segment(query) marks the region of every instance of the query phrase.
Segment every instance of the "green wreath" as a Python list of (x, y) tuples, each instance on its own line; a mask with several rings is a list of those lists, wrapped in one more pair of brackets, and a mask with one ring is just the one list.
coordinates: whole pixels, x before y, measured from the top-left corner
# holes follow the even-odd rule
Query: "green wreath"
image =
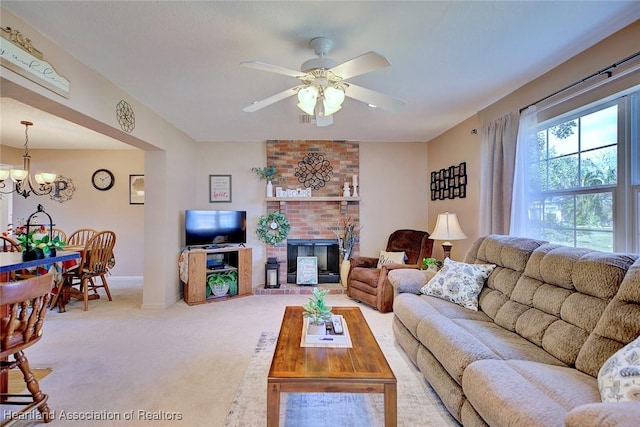
[(290, 223), (284, 214), (280, 212), (273, 212), (269, 214), (261, 216), (258, 223), (256, 234), (260, 241), (270, 245), (275, 245), (286, 239), (290, 229)]

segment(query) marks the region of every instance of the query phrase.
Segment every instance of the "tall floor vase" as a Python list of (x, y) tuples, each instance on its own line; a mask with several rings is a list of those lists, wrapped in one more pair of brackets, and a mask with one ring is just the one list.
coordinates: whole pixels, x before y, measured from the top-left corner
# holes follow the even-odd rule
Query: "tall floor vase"
[(346, 259), (344, 260), (343, 260), (340, 266), (340, 283), (341, 283), (343, 287), (347, 287), (347, 280), (350, 268), (350, 260)]

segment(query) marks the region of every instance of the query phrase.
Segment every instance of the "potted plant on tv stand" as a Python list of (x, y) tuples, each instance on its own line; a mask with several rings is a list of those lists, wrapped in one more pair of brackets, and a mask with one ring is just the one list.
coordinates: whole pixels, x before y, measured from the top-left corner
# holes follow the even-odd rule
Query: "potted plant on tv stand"
[(307, 334), (312, 335), (326, 335), (326, 326), (325, 322), (330, 321), (332, 317), (331, 306), (326, 305), (325, 298), (329, 291), (330, 290), (321, 290), (316, 287), (313, 290), (313, 296), (310, 298), (308, 303), (302, 306), (304, 310), (303, 317), (308, 320), (307, 329)]
[(237, 282), (237, 270), (231, 270), (229, 271), (225, 271), (213, 273), (210, 274), (207, 279), (207, 283), (210, 294), (216, 297), (224, 296), (228, 294), (232, 296), (237, 295), (238, 291)]

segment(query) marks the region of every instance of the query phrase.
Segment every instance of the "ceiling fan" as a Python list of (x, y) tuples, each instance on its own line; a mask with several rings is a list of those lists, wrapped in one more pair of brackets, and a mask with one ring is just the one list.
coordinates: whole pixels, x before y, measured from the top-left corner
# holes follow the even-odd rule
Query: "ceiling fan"
[(345, 81), (353, 77), (390, 66), (390, 62), (383, 56), (375, 52), (371, 51), (340, 64), (325, 56), (333, 46), (332, 40), (325, 37), (318, 37), (310, 40), (310, 45), (318, 57), (304, 62), (299, 71), (258, 61), (245, 61), (240, 64), (246, 67), (290, 76), (298, 79), (300, 84), (259, 101), (253, 103), (243, 108), (244, 112), (254, 112), (291, 96), (297, 95), (299, 108), (310, 116), (315, 116), (317, 127), (327, 126), (333, 123), (333, 114), (339, 110), (346, 96), (376, 107), (392, 111), (398, 111), (405, 105), (404, 101), (389, 96)]

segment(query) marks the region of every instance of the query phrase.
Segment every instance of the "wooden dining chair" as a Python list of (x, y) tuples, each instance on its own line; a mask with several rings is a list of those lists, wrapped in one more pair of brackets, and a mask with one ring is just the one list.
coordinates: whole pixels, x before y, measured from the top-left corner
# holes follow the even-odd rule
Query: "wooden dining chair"
[[(80, 263), (77, 268), (73, 268), (63, 273), (63, 279), (58, 290), (58, 302), (60, 311), (64, 311), (64, 303), (68, 300), (68, 296), (73, 292), (83, 296), (84, 304), (83, 309), (87, 312), (90, 290), (96, 297), (93, 298), (99, 298), (97, 290), (103, 287), (110, 302), (112, 299), (106, 276), (113, 262), (113, 251), (116, 240), (115, 232), (106, 230), (106, 231), (97, 232), (86, 244), (82, 252), (82, 258)], [(78, 285), (78, 290), (73, 287)]]
[(84, 246), (89, 240), (92, 237), (97, 233), (97, 230), (90, 228), (80, 228), (71, 233), (68, 237), (68, 240), (66, 241), (67, 245), (72, 246)]
[(22, 249), (21, 246), (18, 242), (11, 238), (7, 236), (0, 235), (0, 252), (21, 252)]
[[(13, 420), (27, 419), (29, 413), (37, 408), (45, 422), (52, 421), (51, 411), (47, 403), (48, 396), (41, 391), (40, 387), (31, 370), (24, 350), (39, 341), (43, 332), (43, 324), (53, 280), (52, 273), (19, 281), (5, 283), (0, 286), (0, 300), (7, 308), (7, 316), (0, 319), (2, 326), (0, 333), (0, 371), (4, 376), (12, 369), (17, 368), (21, 371), (29, 394), (14, 394), (4, 393), (0, 394), (0, 402), (4, 405), (19, 405), (24, 407), (12, 414)], [(3, 426), (10, 423), (2, 423)]]
[(52, 230), (51, 238), (54, 239), (55, 237), (59, 237), (59, 240), (66, 243), (67, 241), (67, 234), (62, 229), (54, 227)]
[[(0, 252), (21, 252), (22, 250), (21, 244), (11, 238), (7, 236), (0, 235)], [(12, 280), (17, 280), (15, 279), (25, 271), (21, 270), (19, 271), (11, 271), (9, 274), (9, 279)]]

